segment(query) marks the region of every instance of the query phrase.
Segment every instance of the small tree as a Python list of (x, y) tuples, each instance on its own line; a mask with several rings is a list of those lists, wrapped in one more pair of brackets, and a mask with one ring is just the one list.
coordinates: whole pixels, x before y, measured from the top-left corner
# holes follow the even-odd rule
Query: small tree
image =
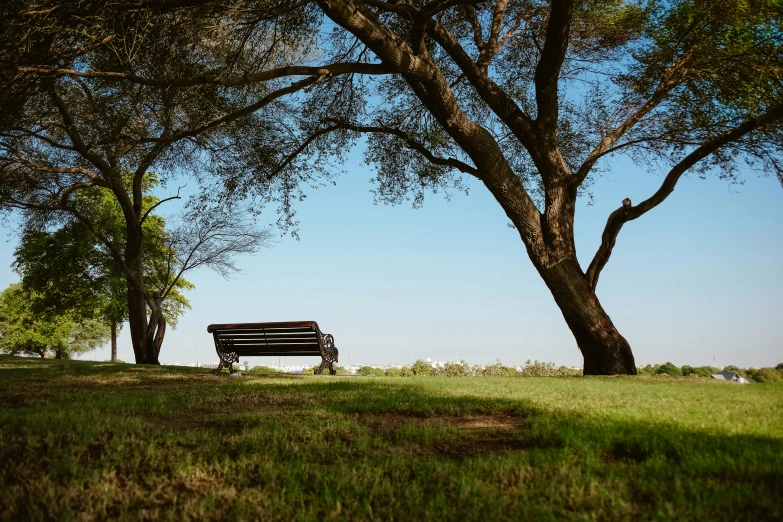
[(0, 294), (0, 350), (13, 355), (17, 354), (36, 355), (43, 358), (54, 357), (60, 359), (68, 359), (75, 355), (93, 350), (105, 343), (109, 335), (109, 329), (107, 325), (95, 319), (87, 318), (76, 318), (68, 314), (39, 314), (34, 312), (35, 302), (37, 298), (35, 294), (25, 291), (21, 284), (12, 284)]
[(435, 374), (435, 370), (433, 369), (432, 364), (426, 361), (419, 359), (410, 367), (411, 374), (415, 376), (431, 376)]
[(357, 376), (384, 376), (385, 374), (384, 370), (368, 366), (363, 366), (357, 370), (356, 373)]
[(666, 362), (657, 369), (655, 373), (659, 375), (682, 376), (683, 374), (682, 370), (671, 362)]

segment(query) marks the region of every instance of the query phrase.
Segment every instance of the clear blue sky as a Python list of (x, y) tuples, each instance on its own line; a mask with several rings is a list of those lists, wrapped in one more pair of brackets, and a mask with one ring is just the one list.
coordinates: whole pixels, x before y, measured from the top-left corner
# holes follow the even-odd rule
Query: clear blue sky
[[(439, 196), (430, 197), (422, 208), (373, 206), (369, 180), (372, 174), (355, 151), (344, 167), (348, 174), (337, 179), (337, 186), (308, 191), (308, 198), (297, 206), (301, 241), (283, 236), (275, 247), (239, 260), (242, 273), (227, 281), (204, 269), (186, 276), (197, 286), (188, 296), (192, 305), (175, 331), (169, 328), (160, 357), (164, 363), (217, 360), (207, 327), (209, 323), (316, 319), (324, 332), (333, 333), (344, 364), (405, 363), (420, 358), (488, 363), (498, 360), (517, 365), (530, 358), (580, 367), (582, 358), (553, 299), (528, 260), (518, 233), (508, 227), (503, 211), (480, 184), (473, 182), (469, 196), (455, 194), (449, 203)], [(748, 173), (745, 186), (731, 186), (716, 179), (683, 178), (666, 202), (624, 228), (598, 286), (598, 294), (617, 327), (630, 342), (638, 364), (671, 361), (679, 365), (716, 365), (765, 366), (783, 362), (783, 190), (777, 180)], [(596, 183), (594, 206), (580, 205), (577, 214), (577, 247), (584, 267), (596, 250), (607, 215), (629, 196), (635, 204), (655, 192), (662, 178), (619, 160), (613, 172)], [(0, 244), (0, 287), (19, 280), (10, 268), (15, 242), (13, 238)], [(134, 360), (126, 327), (119, 340), (119, 358)], [(108, 347), (84, 358), (107, 359)], [(277, 363), (257, 357), (255, 364)], [(291, 357), (283, 364), (305, 362)], [(268, 221), (276, 219), (270, 208)]]

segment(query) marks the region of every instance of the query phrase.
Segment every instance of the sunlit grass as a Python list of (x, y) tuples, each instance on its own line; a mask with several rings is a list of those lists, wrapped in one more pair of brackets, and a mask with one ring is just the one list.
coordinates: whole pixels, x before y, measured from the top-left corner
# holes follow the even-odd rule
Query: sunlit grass
[(0, 356), (0, 518), (7, 520), (181, 519), (204, 520), (341, 520), (655, 519), (660, 520), (783, 519), (783, 385), (740, 385), (700, 380), (656, 378), (443, 378), (433, 377), (383, 378), (283, 376), (213, 376), (206, 370), (169, 367), (146, 368), (123, 364), (45, 361)]

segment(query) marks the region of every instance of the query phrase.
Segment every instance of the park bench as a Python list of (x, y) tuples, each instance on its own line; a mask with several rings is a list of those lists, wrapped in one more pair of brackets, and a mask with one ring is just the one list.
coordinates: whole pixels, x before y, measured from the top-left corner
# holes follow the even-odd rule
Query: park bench
[(327, 367), (333, 376), (336, 372), (332, 364), (338, 361), (338, 351), (334, 345), (334, 340), (332, 334), (323, 334), (315, 321), (244, 323), (236, 324), (213, 324), (208, 326), (208, 332), (213, 334), (216, 350), (221, 362), (212, 373), (217, 374), (226, 366), (231, 374), (236, 373), (231, 364), (238, 362), (240, 357), (251, 356), (321, 356), (322, 363), (315, 373), (319, 374)]

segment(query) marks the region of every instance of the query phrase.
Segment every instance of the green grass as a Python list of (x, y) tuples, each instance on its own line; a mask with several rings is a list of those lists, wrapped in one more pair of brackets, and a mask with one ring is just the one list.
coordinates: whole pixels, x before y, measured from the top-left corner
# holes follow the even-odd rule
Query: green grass
[(204, 370), (168, 367), (146, 368), (123, 364), (45, 361), (0, 356), (0, 520), (254, 520), (550, 520), (694, 520), (783, 520), (783, 384), (747, 385), (691, 379), (638, 378), (385, 378), (282, 376), (213, 376)]

